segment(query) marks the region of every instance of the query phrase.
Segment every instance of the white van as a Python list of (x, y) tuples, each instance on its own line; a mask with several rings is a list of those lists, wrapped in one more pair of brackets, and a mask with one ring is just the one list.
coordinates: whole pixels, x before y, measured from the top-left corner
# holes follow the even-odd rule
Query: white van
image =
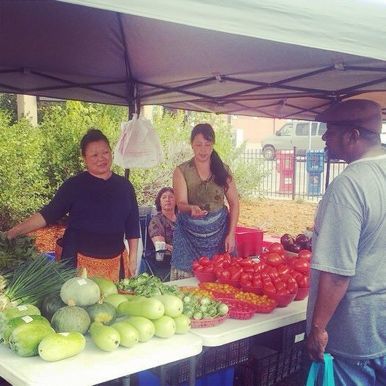
[(273, 135), (268, 137), (262, 141), (262, 150), (265, 159), (274, 159), (276, 155), (276, 150), (290, 150), (296, 147), (296, 153), (299, 155), (304, 155), (307, 150), (323, 150), (325, 146), (325, 142), (321, 139), (326, 130), (326, 125), (325, 123), (310, 121), (293, 121), (286, 124)]

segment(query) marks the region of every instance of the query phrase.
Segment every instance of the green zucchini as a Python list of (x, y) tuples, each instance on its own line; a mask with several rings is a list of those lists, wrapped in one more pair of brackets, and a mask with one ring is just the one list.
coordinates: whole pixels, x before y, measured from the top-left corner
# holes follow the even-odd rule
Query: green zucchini
[(62, 360), (76, 355), (83, 351), (85, 347), (86, 343), (86, 339), (81, 333), (77, 332), (69, 332), (67, 333), (57, 333), (51, 334), (43, 338), (38, 347), (38, 352), (40, 357), (44, 360), (52, 362)]

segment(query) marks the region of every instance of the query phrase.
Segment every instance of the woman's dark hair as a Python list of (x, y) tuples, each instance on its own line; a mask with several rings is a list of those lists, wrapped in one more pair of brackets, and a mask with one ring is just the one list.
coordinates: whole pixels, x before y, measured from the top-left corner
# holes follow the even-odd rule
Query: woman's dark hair
[[(228, 188), (228, 179), (232, 179), (232, 177), (229, 173), (225, 167), (223, 162), (217, 152), (213, 149), (211, 156), (210, 170), (213, 176), (213, 179), (216, 184), (223, 187), (226, 191)], [(210, 124), (205, 123), (199, 124), (194, 127), (191, 133), (191, 143), (198, 134), (202, 134), (206, 141), (211, 141), (214, 145), (215, 141), (215, 134), (214, 130)]]
[(87, 132), (83, 137), (81, 140), (80, 145), (81, 153), (84, 157), (87, 146), (92, 142), (103, 141), (110, 147), (111, 150), (110, 144), (107, 138), (102, 132), (101, 130), (93, 128), (92, 128), (87, 131)]
[[(158, 212), (161, 212), (162, 208), (161, 207), (161, 196), (166, 192), (170, 192), (174, 194), (174, 192), (173, 188), (169, 187), (165, 187), (161, 189), (160, 190), (157, 195), (155, 201), (156, 208)], [(176, 211), (176, 208), (175, 209)]]

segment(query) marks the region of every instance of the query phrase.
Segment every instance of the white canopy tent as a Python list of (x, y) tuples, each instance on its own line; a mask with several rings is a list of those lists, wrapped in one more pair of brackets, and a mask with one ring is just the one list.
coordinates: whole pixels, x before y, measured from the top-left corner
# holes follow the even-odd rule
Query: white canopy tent
[(357, 97), (375, 99), (386, 109), (386, 0), (327, 0), (323, 2), (304, 0), (233, 0), (165, 0), (161, 2), (146, 0), (37, 0), (27, 1), (1, 0), (0, 5), (0, 91), (115, 104), (159, 104), (167, 107), (232, 114), (285, 118), (314, 119), (315, 115), (336, 100)]

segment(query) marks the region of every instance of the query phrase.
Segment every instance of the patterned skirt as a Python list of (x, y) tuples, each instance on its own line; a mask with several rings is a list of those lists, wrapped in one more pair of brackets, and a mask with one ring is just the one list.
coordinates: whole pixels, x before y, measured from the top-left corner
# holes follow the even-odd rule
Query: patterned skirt
[[(115, 282), (118, 282), (120, 278), (121, 266), (123, 275), (126, 278), (130, 276), (129, 269), (129, 261), (128, 254), (126, 250), (121, 254), (112, 258), (101, 258), (89, 256), (79, 253), (77, 255), (77, 269), (86, 268), (88, 277), (100, 277), (111, 280)], [(62, 251), (62, 247), (56, 242), (55, 255), (55, 259), (60, 262)]]

